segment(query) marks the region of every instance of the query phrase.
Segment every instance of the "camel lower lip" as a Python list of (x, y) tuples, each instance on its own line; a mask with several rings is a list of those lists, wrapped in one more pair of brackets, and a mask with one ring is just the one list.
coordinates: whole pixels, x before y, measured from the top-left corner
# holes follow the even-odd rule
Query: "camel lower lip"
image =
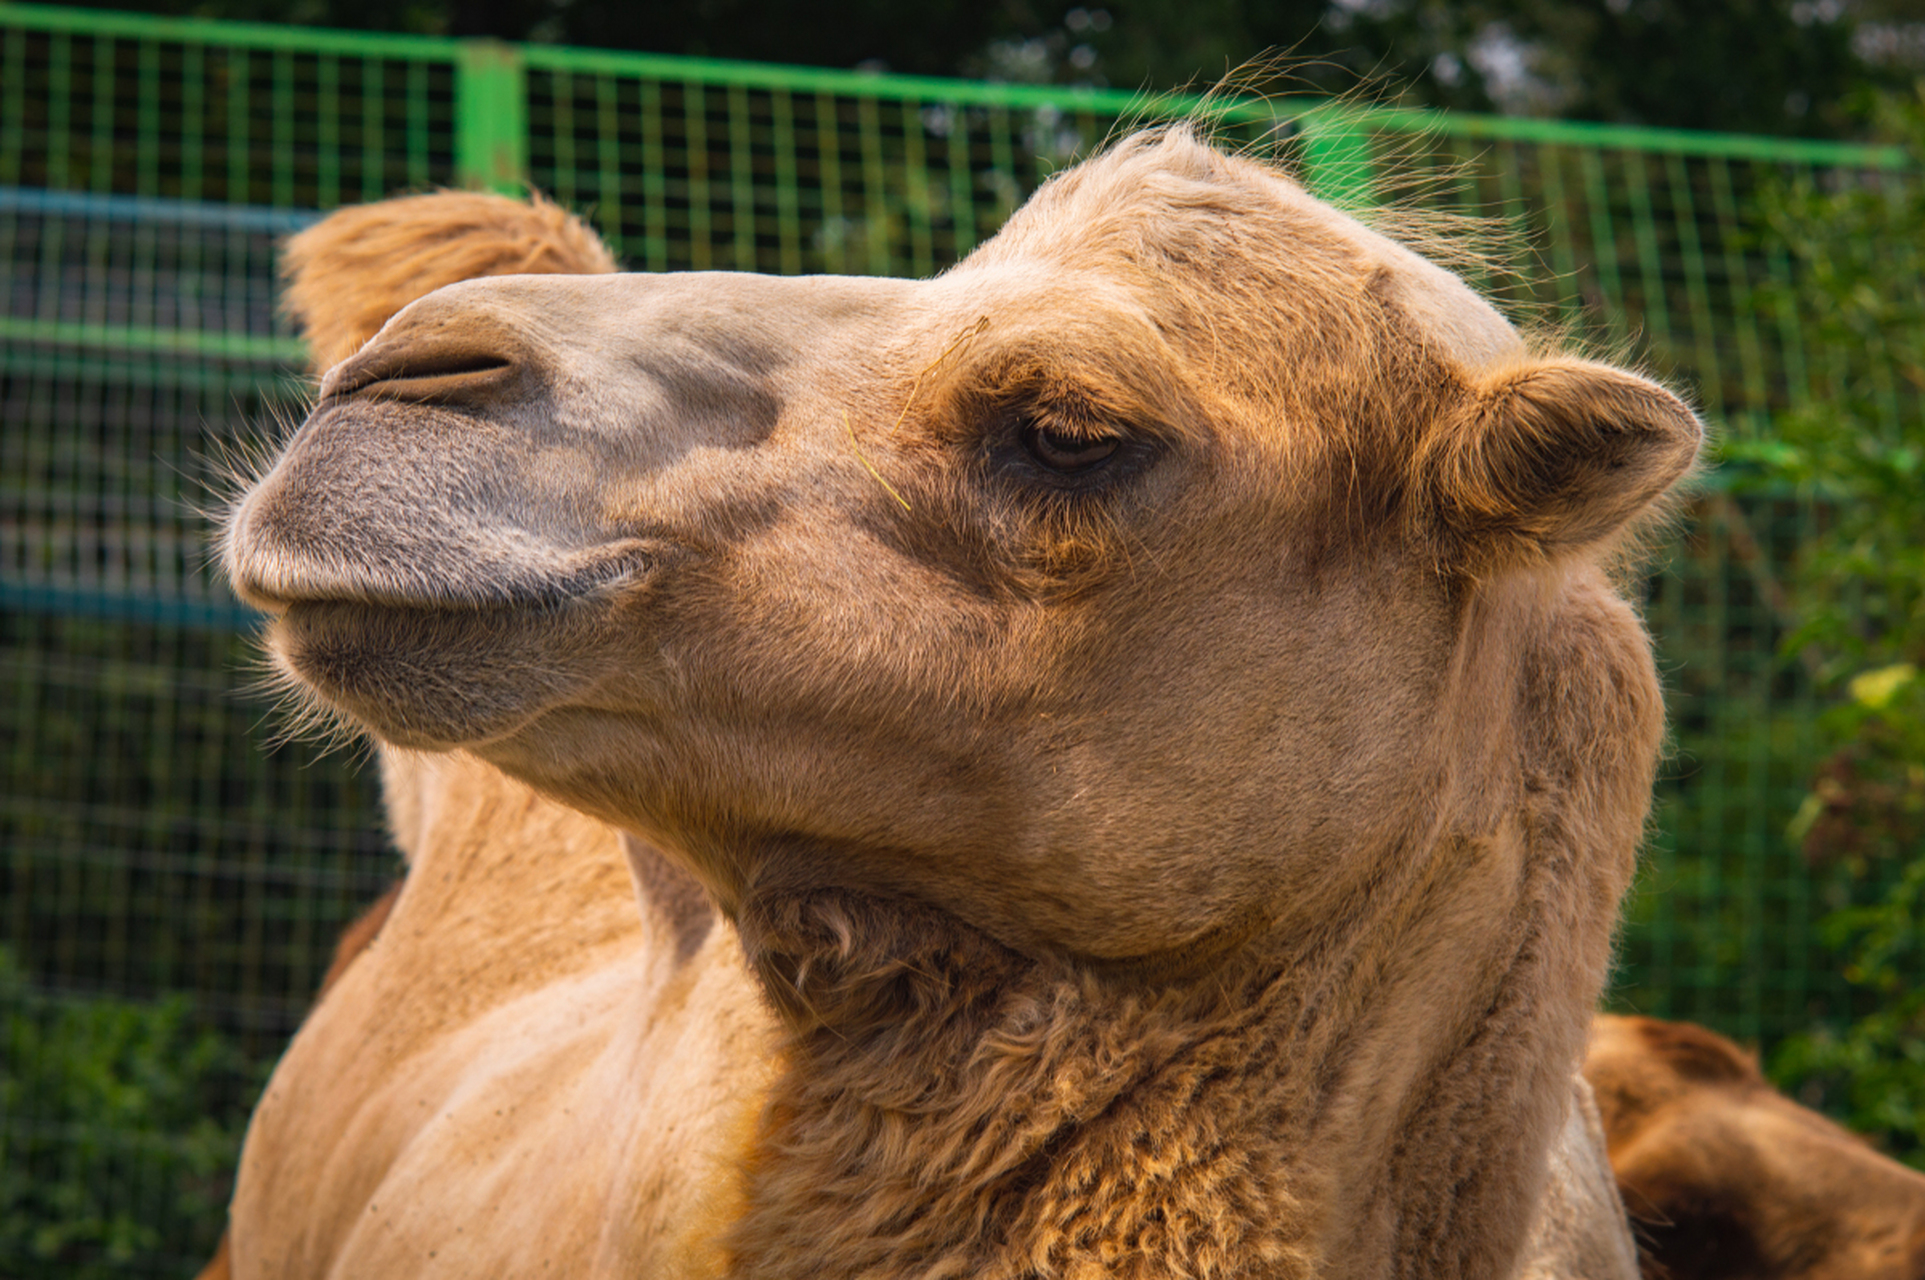
[(489, 741), (509, 732), (578, 689), (584, 678), (579, 672), (564, 675), (555, 649), (585, 649), (605, 614), (577, 597), (540, 607), (445, 608), (372, 605), (358, 601), (298, 601), (287, 606), (268, 627), (267, 644), (281, 665), (329, 704), (388, 741), (408, 748), (443, 750)]

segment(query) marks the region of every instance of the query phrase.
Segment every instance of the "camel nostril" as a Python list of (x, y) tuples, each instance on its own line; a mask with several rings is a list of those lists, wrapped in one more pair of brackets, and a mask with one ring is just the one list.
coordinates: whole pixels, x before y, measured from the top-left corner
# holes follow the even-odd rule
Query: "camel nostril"
[(517, 362), (496, 352), (457, 347), (430, 349), (401, 347), (366, 352), (338, 368), (325, 379), (321, 390), (323, 400), (338, 400), (353, 396), (438, 403), (468, 399), (502, 389), (516, 378)]

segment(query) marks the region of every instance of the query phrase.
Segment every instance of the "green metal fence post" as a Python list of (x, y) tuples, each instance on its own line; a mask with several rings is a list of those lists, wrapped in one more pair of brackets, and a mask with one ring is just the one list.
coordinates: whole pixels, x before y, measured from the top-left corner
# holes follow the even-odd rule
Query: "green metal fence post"
[(1303, 140), (1302, 157), (1306, 184), (1317, 197), (1346, 210), (1357, 210), (1376, 203), (1374, 154), (1371, 136), (1364, 118), (1341, 104), (1316, 107), (1299, 119)]
[(524, 193), (528, 180), (528, 147), (526, 66), (520, 49), (495, 39), (461, 40), (456, 59), (455, 104), (455, 166), (458, 185), (517, 195)]

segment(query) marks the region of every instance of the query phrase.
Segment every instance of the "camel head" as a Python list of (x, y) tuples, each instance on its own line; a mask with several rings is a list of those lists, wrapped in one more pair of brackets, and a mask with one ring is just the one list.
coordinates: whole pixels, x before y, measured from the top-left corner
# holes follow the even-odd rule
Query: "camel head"
[(1594, 860), (1580, 910), (1603, 938), (1631, 864), (1661, 729), (1647, 641), (1598, 568), (1693, 463), (1701, 426), (1678, 398), (1635, 373), (1535, 350), (1457, 277), (1314, 198), (1271, 166), (1223, 155), (1177, 129), (1140, 134), (1047, 183), (1001, 233), (943, 276), (921, 281), (727, 274), (511, 276), (452, 284), (409, 306), (326, 378), (312, 415), (230, 515), (223, 562), (240, 596), (269, 613), (273, 660), (317, 700), (389, 745), (472, 754), (676, 853), (730, 913), (757, 895), (835, 889), (903, 898), (947, 912), (1017, 950), (1116, 964), (1189, 964), (1283, 925), (1310, 929), (1397, 878), (1463, 875), (1493, 831), (1548, 822)]

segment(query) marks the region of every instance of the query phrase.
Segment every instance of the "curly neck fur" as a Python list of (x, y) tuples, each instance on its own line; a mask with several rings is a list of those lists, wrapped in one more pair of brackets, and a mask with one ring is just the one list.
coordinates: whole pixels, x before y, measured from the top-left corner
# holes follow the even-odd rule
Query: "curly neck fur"
[[(1407, 861), (1401, 884), (1375, 884), (1312, 937), (1277, 929), (1204, 977), (1150, 987), (1015, 953), (941, 910), (832, 890), (745, 904), (739, 921), (747, 956), (789, 1031), (784, 1063), (746, 1172), (748, 1211), (729, 1238), (736, 1276), (874, 1278), (1495, 1276), (1507, 1274), (1526, 1230), (1602, 965), (1609, 921), (1589, 930), (1561, 841), (1497, 839), (1453, 842)], [(1479, 934), (1481, 964), (1465, 964), (1464, 934)], [(1494, 885), (1509, 911), (1490, 910)]]

